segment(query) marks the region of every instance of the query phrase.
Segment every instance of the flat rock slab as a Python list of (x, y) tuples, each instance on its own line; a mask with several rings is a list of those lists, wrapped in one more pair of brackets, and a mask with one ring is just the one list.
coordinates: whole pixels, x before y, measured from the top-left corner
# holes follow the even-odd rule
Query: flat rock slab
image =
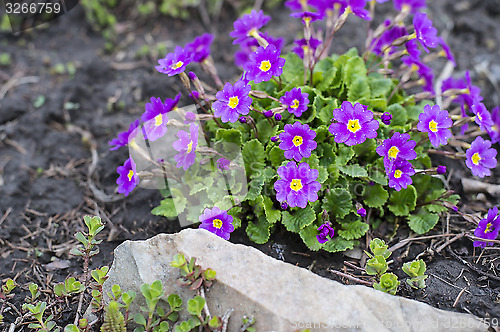
[(226, 241), (205, 230), (197, 229), (186, 229), (176, 234), (161, 234), (145, 241), (127, 241), (116, 248), (114, 262), (104, 287), (104, 294), (110, 291), (113, 284), (119, 284), (124, 291), (133, 290), (138, 293), (133, 310), (138, 310), (138, 305), (144, 305), (137, 299), (142, 298), (139, 287), (144, 283), (151, 283), (158, 279), (162, 281), (167, 295), (173, 293), (179, 294), (186, 304), (187, 299), (194, 296), (194, 292), (177, 287), (176, 281), (180, 275), (178, 270), (169, 265), (175, 253), (182, 252), (187, 258), (196, 257), (198, 264), (205, 268), (213, 268), (217, 274), (217, 280), (205, 295), (211, 315), (221, 316), (230, 308), (234, 309), (230, 319), (227, 331), (240, 331), (242, 316), (253, 315), (256, 319), (256, 331), (297, 331), (308, 328), (312, 331), (380, 331), (487, 331), (487, 326), (471, 315), (440, 310), (423, 303), (396, 296), (392, 296), (365, 286), (347, 286), (319, 276), (307, 270), (272, 258), (254, 248)]

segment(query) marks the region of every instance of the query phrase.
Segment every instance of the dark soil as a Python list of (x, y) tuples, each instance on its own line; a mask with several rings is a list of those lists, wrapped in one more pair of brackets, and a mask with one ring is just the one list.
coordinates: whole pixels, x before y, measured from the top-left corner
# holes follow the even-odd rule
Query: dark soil
[[(166, 40), (171, 50), (177, 44), (182, 45), (207, 30), (198, 18), (188, 21), (161, 18), (139, 26), (126, 22), (117, 50), (108, 56), (103, 53), (104, 40), (86, 22), (82, 9), (78, 6), (67, 14), (44, 26), (17, 36), (1, 35), (2, 52), (8, 52), (12, 58), (12, 65), (0, 67), (0, 84), (10, 87), (0, 99), (0, 280), (15, 278), (24, 291), (12, 301), (19, 307), (29, 282), (37, 282), (43, 290), (50, 292), (53, 282), (61, 282), (67, 275), (79, 276), (82, 272), (82, 262), (68, 253), (76, 244), (74, 233), (83, 230), (82, 216), (86, 214), (100, 215), (107, 224), (102, 236), (101, 253), (92, 260), (91, 268), (112, 264), (114, 247), (126, 240), (147, 239), (159, 233), (174, 233), (182, 230), (178, 223), (154, 216), (150, 212), (161, 200), (160, 192), (138, 188), (126, 199), (105, 203), (102, 198), (115, 192), (116, 169), (126, 158), (126, 150), (110, 152), (108, 142), (143, 112), (143, 105), (151, 96), (171, 98), (181, 89), (180, 83), (154, 71), (156, 59), (144, 57), (138, 60), (134, 56), (140, 46)], [(500, 264), (498, 247), (487, 250), (478, 260), (480, 250), (473, 251), (472, 241), (465, 237), (437, 251), (447, 238), (437, 237), (409, 242), (394, 252), (392, 270), (404, 280), (400, 268), (403, 263), (418, 256), (427, 262), (429, 277), (425, 291), (414, 291), (403, 285), (401, 295), (421, 301), (442, 309), (470, 313), (483, 318), (500, 318)], [(500, 0), (461, 1), (443, 0), (432, 4), (431, 12), (438, 28), (446, 35), (457, 59), (456, 75), (470, 69), (475, 84), (481, 88), (488, 109), (499, 104), (500, 58)], [(359, 265), (358, 260), (339, 254), (309, 252), (300, 239), (278, 229), (267, 245), (251, 244), (243, 230), (239, 229), (232, 236), (231, 241), (252, 245), (273, 257), (310, 269), (321, 276), (352, 283), (332, 274), (328, 269), (342, 270), (344, 259)], [(233, 79), (239, 72), (232, 64), (232, 54), (236, 49), (227, 35), (237, 14), (225, 7), (218, 21), (210, 27), (216, 31), (214, 58), (223, 79)], [(461, 212), (468, 213), (486, 210), (499, 203), (495, 197), (465, 195), (461, 188), (460, 179), (471, 175), (462, 163), (448, 162), (451, 188), (462, 195)], [(352, 46), (362, 47), (366, 27), (359, 19), (348, 22), (336, 38), (335, 51), (340, 53)], [(288, 19), (288, 11), (281, 8), (274, 11), (268, 31), (275, 36), (286, 36), (288, 45), (300, 27)], [(410, 231), (402, 224), (391, 239), (394, 224), (383, 224), (370, 237), (385, 237), (391, 246), (408, 237)], [(449, 232), (458, 233), (472, 229), (473, 225), (456, 216), (450, 216)], [(75, 73), (55, 73), (55, 65), (70, 63), (76, 67)], [(447, 222), (445, 218), (430, 235), (446, 234)], [(71, 311), (62, 312), (62, 326), (72, 321)], [(8, 325), (16, 316), (15, 312), (7, 310), (4, 314)], [(92, 148), (97, 150), (97, 165), (93, 170)], [(46, 98), (42, 106), (34, 107), (40, 95)], [(496, 183), (500, 181), (493, 175), (484, 181)], [(62, 263), (55, 270), (49, 262)], [(186, 97), (180, 105), (192, 104)], [(348, 272), (359, 275), (355, 270), (343, 268)]]

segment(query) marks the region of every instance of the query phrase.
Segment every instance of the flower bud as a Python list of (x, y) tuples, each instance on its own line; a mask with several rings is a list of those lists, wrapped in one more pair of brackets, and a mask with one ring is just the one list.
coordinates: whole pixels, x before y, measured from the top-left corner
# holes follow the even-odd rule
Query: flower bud
[(267, 111), (263, 113), (265, 117), (269, 118), (273, 116), (273, 111), (269, 110), (270, 111)]
[(246, 123), (247, 121), (246, 117), (243, 116), (238, 119), (240, 123)]
[(389, 125), (390, 125), (392, 119), (392, 115), (388, 112), (386, 112), (381, 116), (381, 120), (384, 124)]
[(282, 115), (280, 113), (276, 113), (274, 116), (274, 117), (276, 121), (280, 121), (282, 119)]
[(367, 213), (366, 210), (367, 209), (361, 208), (357, 210), (357, 214), (362, 217), (365, 217)]
[(282, 202), (284, 203), (281, 203), (281, 207), (284, 211), (285, 210), (288, 208), (288, 204), (286, 202)]
[(272, 136), (274, 137), (271, 137), (271, 141), (274, 142), (276, 142), (280, 139), (276, 136)]
[(191, 71), (191, 72), (188, 73), (188, 77), (192, 80), (195, 81), (193, 80), (197, 80), (197, 77), (195, 73)]
[(440, 165), (442, 166), (438, 166), (436, 170), (437, 174), (445, 174), (447, 169), (446, 170), (446, 166)]

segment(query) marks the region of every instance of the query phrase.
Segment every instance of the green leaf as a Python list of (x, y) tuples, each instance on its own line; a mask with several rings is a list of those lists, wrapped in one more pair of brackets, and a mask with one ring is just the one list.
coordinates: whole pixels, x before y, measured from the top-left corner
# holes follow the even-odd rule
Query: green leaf
[(297, 210), (292, 213), (285, 211), (282, 214), (282, 222), (288, 231), (299, 233), (300, 230), (307, 226), (311, 224), (316, 220), (316, 216), (314, 212), (310, 206), (306, 206), (306, 208)]
[(259, 140), (264, 142), (268, 142), (272, 136), (275, 136), (277, 131), (278, 131), (279, 126), (278, 125), (274, 126), (272, 126), (270, 122), (266, 119), (260, 119), (257, 123), (257, 128), (259, 136)]
[(317, 166), (316, 168), (318, 171), (319, 172), (318, 177), (316, 180), (317, 181), (320, 183), (324, 183), (328, 178), (329, 176), (328, 172), (326, 168), (321, 166)]
[(362, 167), (361, 166), (356, 164), (357, 165), (338, 166), (339, 170), (343, 173), (349, 176), (354, 177), (367, 177), (368, 175), (367, 171)]
[(353, 207), (352, 200), (350, 193), (346, 190), (342, 188), (336, 188), (331, 190), (326, 194), (323, 200), (322, 209), (326, 209), (326, 211), (336, 219), (341, 219), (345, 217), (350, 212)]
[(275, 208), (271, 199), (269, 196), (260, 196), (263, 197), (263, 201), (264, 211), (268, 222), (273, 223), (280, 221), (281, 217), (281, 211)]
[(405, 189), (400, 190), (392, 192), (389, 199), (389, 203), (388, 208), (394, 215), (399, 216), (405, 216), (409, 215), (409, 213), (415, 209), (416, 203), (417, 193), (415, 187), (410, 185)]
[(216, 140), (219, 140), (236, 144), (241, 147), (242, 141), (242, 135), (240, 131), (236, 129), (227, 129), (221, 128), (217, 130), (216, 135)]
[(359, 78), (366, 78), (367, 72), (366, 66), (364, 60), (358, 56), (354, 56), (348, 60), (344, 68), (344, 80), (347, 85)]
[(323, 245), (318, 242), (316, 235), (318, 235), (317, 227), (314, 223), (308, 226), (307, 226), (300, 230), (299, 234), (304, 243), (310, 250), (314, 251), (318, 251), (322, 246)]
[(193, 195), (204, 190), (210, 190), (214, 182), (214, 181), (213, 177), (209, 176), (204, 178), (199, 178), (190, 188), (190, 189), (189, 195)]
[(270, 236), (270, 232), (269, 228), (273, 225), (266, 221), (266, 217), (259, 217), (256, 224), (252, 221), (248, 221), (248, 226), (247, 224), (246, 232), (250, 239), (254, 242), (258, 244), (263, 244), (267, 242)]
[(304, 66), (303, 61), (298, 55), (293, 52), (289, 52), (284, 57), (286, 61), (283, 67), (283, 72), (281, 76), (285, 83), (288, 83), (298, 79), (302, 80), (304, 76)]
[(353, 148), (344, 144), (338, 144), (337, 156), (335, 160), (335, 164), (339, 166), (345, 166), (352, 158), (355, 154)]
[(261, 142), (256, 139), (251, 139), (253, 140), (248, 141), (243, 144), (242, 154), (246, 172), (248, 177), (255, 173), (260, 171), (264, 168), (265, 164), (265, 153), (264, 148)]
[(357, 77), (348, 87), (348, 92), (347, 96), (348, 101), (354, 102), (359, 100), (363, 98), (369, 98), (371, 94), (369, 85), (368, 80), (366, 77)]
[(370, 76), (369, 79), (369, 84), (371, 92), (371, 96), (372, 98), (381, 97), (386, 97), (387, 94), (391, 91), (392, 87), (392, 80), (387, 78)]
[(316, 65), (314, 75), (315, 80), (314, 81), (314, 85), (318, 89), (322, 91), (329, 89), (335, 77), (336, 77), (337, 69), (334, 65), (333, 59), (328, 58), (320, 60)]
[(388, 179), (386, 173), (380, 171), (374, 168), (373, 167), (370, 171), (370, 174), (369, 179), (374, 182), (381, 185), (386, 186), (388, 183)]
[(370, 185), (366, 186), (365, 191), (364, 200), (363, 200), (366, 206), (374, 208), (378, 208), (383, 206), (386, 202), (389, 196), (388, 192), (379, 184), (373, 184), (375, 185)]
[(271, 162), (272, 166), (276, 168), (282, 164), (282, 163), (285, 159), (284, 155), (284, 151), (279, 148), (278, 146), (274, 146), (269, 152), (269, 159)]
[(258, 176), (253, 177), (249, 184), (249, 188), (248, 192), (243, 200), (247, 200), (252, 201), (256, 199), (260, 194), (265, 181), (265, 179), (264, 175), (260, 174), (256, 175)]
[(182, 300), (179, 295), (175, 294), (172, 294), (168, 296), (167, 301), (169, 304), (172, 310), (175, 310), (176, 308), (180, 308), (182, 304)]
[(200, 296), (196, 296), (194, 299), (190, 299), (188, 302), (187, 309), (190, 314), (197, 316), (201, 316), (201, 313), (205, 304), (205, 300), (204, 298)]
[(187, 203), (187, 199), (180, 193), (176, 194), (174, 198), (166, 198), (161, 201), (160, 205), (154, 208), (151, 212), (152, 214), (157, 215), (163, 216), (169, 218), (175, 218), (181, 213), (185, 210)]
[(355, 248), (354, 247), (355, 241), (353, 240), (347, 240), (339, 236), (327, 241), (324, 245), (323, 243), (323, 248), (324, 250), (332, 253), (345, 251), (346, 250)]
[(347, 240), (350, 240), (357, 239), (365, 235), (369, 228), (369, 225), (359, 220), (356, 220), (356, 221), (341, 225), (343, 229), (338, 231), (338, 234), (342, 237)]
[(431, 230), (437, 223), (439, 219), (439, 215), (432, 213), (427, 212), (425, 209), (420, 209), (418, 213), (408, 216), (408, 223), (410, 228), (415, 232), (419, 234), (424, 234)]
[(408, 117), (405, 108), (404, 109), (401, 105), (395, 104), (393, 104), (388, 107), (387, 107), (386, 111), (390, 113), (392, 115), (391, 126), (402, 126), (406, 124), (408, 120)]
[(145, 318), (142, 314), (138, 313), (134, 316), (134, 322), (140, 325), (145, 326), (147, 325), (147, 323)]

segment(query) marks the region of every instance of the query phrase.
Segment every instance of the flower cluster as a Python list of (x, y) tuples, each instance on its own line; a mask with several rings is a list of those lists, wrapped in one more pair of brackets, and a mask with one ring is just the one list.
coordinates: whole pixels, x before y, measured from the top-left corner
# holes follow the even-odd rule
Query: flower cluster
[[(363, 55), (352, 49), (345, 54), (330, 56), (331, 40), (348, 19), (371, 21), (375, 6), (388, 0), (288, 0), (285, 4), (292, 12), (290, 16), (301, 23), (303, 31), (290, 53), (284, 51), (285, 40), (262, 31), (271, 18), (262, 11), (253, 11), (236, 20), (229, 34), (239, 48), (235, 55), (235, 63), (243, 69), (238, 80), (222, 83), (210, 54), (212, 34), (204, 34), (158, 60), (157, 71), (170, 76), (178, 76), (197, 106), (199, 113), (179, 111), (184, 117), (178, 122), (170, 112), (177, 108), (181, 95), (165, 100), (152, 96), (140, 119), (110, 142), (112, 150), (127, 146), (139, 149), (135, 143), (141, 133), (151, 143), (163, 137), (177, 154), (158, 163), (162, 172), (173, 169), (176, 181), (188, 187), (186, 192), (194, 196), (195, 207), (167, 202), (160, 211), (168, 218), (185, 210), (192, 222), (200, 222), (200, 227), (228, 240), (231, 232), (245, 221), (247, 235), (256, 242), (265, 244), (276, 224), (281, 223), (286, 230), (297, 233), (311, 250), (322, 249), (333, 252), (352, 248), (357, 240), (369, 230), (371, 220), (393, 221), (407, 218), (410, 229), (421, 234), (430, 230), (446, 208), (457, 210), (457, 196), (446, 190), (438, 179), (447, 171), (445, 166), (433, 166), (429, 154), (436, 153), (463, 160), (474, 176), (489, 176), (496, 165), (496, 151), (491, 144), (500, 141), (500, 107), (488, 112), (479, 88), (473, 85), (469, 71), (462, 79), (449, 78), (435, 91), (434, 73), (429, 61), (443, 57), (455, 65), (453, 54), (434, 26), (431, 17), (421, 11), (426, 7), (425, 0), (394, 0), (393, 4), (398, 13), (375, 27), (367, 21), (370, 30)], [(131, 156), (118, 170), (118, 192), (127, 195), (137, 186), (142, 175)], [(486, 241), (474, 241), (474, 246), (484, 246), (497, 237), (500, 230), (500, 218), (495, 207), (478, 225), (474, 235)], [(191, 62), (199, 62), (213, 82), (214, 86), (200, 80), (194, 72), (184, 73)], [(231, 175), (236, 168), (245, 171), (246, 181), (240, 185)], [(228, 196), (217, 197), (215, 188), (228, 186)], [(208, 139), (207, 146), (200, 145), (199, 137)], [(199, 173), (201, 169), (213, 172), (208, 175)], [(420, 87), (422, 92), (412, 93), (414, 87)], [(244, 165), (239, 167), (237, 158), (242, 158)], [(183, 175), (180, 169), (192, 172)], [(202, 183), (192, 184), (198, 178)], [(362, 190), (351, 189), (360, 185)]]

